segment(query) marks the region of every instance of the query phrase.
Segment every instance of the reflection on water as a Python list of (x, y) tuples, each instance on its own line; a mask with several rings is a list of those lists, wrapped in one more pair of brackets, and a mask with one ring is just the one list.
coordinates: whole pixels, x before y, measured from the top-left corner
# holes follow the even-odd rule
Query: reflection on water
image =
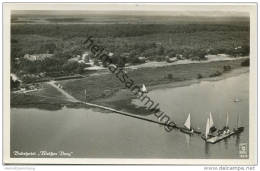
[(208, 143), (204, 143), (205, 145), (205, 153), (208, 157), (209, 151), (209, 144)]
[(186, 134), (184, 134), (184, 135), (186, 139), (186, 144), (189, 149), (190, 141), (190, 135)]
[(240, 140), (240, 134), (236, 135), (236, 146), (239, 146)]
[[(246, 128), (240, 136), (233, 136), (216, 144), (207, 144), (202, 140), (200, 136), (194, 135), (190, 136), (175, 130), (169, 133), (157, 124), (147, 122), (113, 113), (104, 113), (89, 109), (74, 109), (66, 108), (56, 111), (50, 111), (35, 109), (29, 109), (13, 108), (11, 111), (11, 155), (14, 150), (28, 152), (45, 150), (54, 152), (61, 150), (68, 152), (73, 152), (73, 157), (82, 157), (139, 158), (239, 158), (239, 154), (238, 149), (239, 143), (248, 143), (248, 118), (249, 114), (248, 89), (248, 73), (233, 77), (218, 81), (212, 82), (205, 81), (198, 84), (194, 84), (190, 86), (175, 88), (159, 89), (149, 92), (149, 96), (160, 104), (161, 109), (167, 113), (178, 125), (182, 125), (186, 121), (187, 113), (191, 113), (191, 123), (196, 128), (200, 128), (204, 133), (206, 120), (210, 112), (212, 112), (216, 127), (221, 128), (225, 125), (226, 116), (226, 112), (229, 112), (229, 126), (231, 129), (236, 126), (236, 122), (237, 114), (240, 114), (240, 124)], [(237, 97), (242, 100), (238, 103), (234, 103), (233, 99)], [(138, 101), (133, 101), (134, 104), (141, 105)], [(151, 115), (147, 117), (157, 120)]]

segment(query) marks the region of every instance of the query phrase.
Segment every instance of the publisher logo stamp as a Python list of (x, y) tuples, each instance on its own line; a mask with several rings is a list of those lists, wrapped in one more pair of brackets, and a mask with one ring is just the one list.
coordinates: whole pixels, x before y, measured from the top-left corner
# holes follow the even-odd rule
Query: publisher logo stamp
[(239, 154), (241, 158), (248, 158), (248, 147), (246, 143), (240, 143), (239, 146)]

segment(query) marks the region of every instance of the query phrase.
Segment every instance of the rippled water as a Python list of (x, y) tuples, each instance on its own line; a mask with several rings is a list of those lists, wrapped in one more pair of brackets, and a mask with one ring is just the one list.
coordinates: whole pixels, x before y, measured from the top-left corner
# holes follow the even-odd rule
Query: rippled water
[[(168, 114), (178, 125), (182, 125), (190, 111), (191, 115), (192, 125), (204, 131), (206, 122), (209, 112), (212, 112), (215, 123), (218, 128), (224, 126), (226, 119), (226, 112), (229, 112), (229, 124), (231, 128), (236, 126), (237, 114), (240, 114), (240, 124), (246, 128), (240, 136), (233, 136), (216, 144), (210, 144), (206, 145), (200, 137), (195, 135), (189, 136), (175, 130), (169, 133), (164, 130), (164, 128), (156, 124), (147, 122), (113, 113), (103, 113), (99, 110), (85, 109), (72, 109), (66, 108), (56, 111), (41, 110), (32, 108), (28, 109), (16, 108), (11, 108), (11, 155), (14, 150), (26, 152), (38, 152), (43, 150), (56, 152), (62, 150), (66, 152), (73, 152), (71, 157), (100, 157), (113, 158), (117, 157), (124, 158), (239, 158), (238, 143), (248, 143), (249, 94), (249, 75), (248, 73), (218, 81), (206, 81), (188, 86), (183, 87), (159, 89), (149, 92), (149, 96), (155, 101), (160, 103), (161, 110)], [(234, 98), (242, 99), (239, 103), (233, 103)], [(132, 102), (137, 105), (142, 105), (137, 99)], [(148, 117), (156, 119), (152, 114)]]

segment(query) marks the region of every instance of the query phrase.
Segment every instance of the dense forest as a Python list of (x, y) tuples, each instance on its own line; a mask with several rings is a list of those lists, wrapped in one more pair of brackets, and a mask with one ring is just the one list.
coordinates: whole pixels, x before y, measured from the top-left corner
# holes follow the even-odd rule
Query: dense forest
[[(136, 64), (141, 62), (137, 58), (143, 56), (150, 60), (159, 61), (164, 61), (166, 56), (173, 57), (180, 53), (185, 59), (204, 60), (206, 54), (217, 54), (224, 53), (233, 56), (241, 56), (249, 55), (249, 26), (247, 23), (241, 24), (195, 24), (11, 24), (11, 50), (12, 72), (19, 74), (19, 72), (28, 73), (52, 72), (71, 73), (82, 73), (84, 66), (76, 63), (67, 62), (68, 60), (76, 55), (81, 55), (86, 49), (82, 46), (82, 42), (89, 36), (93, 36), (95, 43), (105, 48), (108, 52), (112, 52), (115, 54), (113, 58), (113, 63), (123, 66), (127, 63)], [(40, 54), (43, 53), (50, 53), (55, 56), (42, 61), (29, 61), (22, 58), (26, 54)], [(240, 46), (240, 49), (235, 48)]]

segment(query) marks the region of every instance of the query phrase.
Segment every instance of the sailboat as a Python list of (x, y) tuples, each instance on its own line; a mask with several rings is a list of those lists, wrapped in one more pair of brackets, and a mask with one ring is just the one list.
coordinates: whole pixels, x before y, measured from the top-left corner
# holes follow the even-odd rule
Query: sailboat
[(236, 104), (236, 102), (240, 102), (240, 99), (236, 98), (233, 100)]
[(210, 133), (212, 133), (216, 131), (217, 129), (214, 125), (213, 118), (211, 113), (210, 111), (209, 120), (209, 129)]
[(197, 131), (193, 128), (191, 126), (191, 119), (190, 112), (184, 124), (184, 127), (180, 128), (180, 131), (184, 133), (192, 135), (194, 133), (200, 134), (202, 132)]
[(226, 119), (226, 124), (225, 126), (227, 129), (229, 121), (229, 116), (227, 112)]
[(210, 119), (208, 117), (206, 125), (205, 135), (206, 139), (208, 139), (210, 128)]
[(228, 134), (230, 131), (228, 124), (229, 122), (229, 116), (227, 112), (226, 117), (226, 123), (224, 127), (220, 130), (218, 130), (218, 134)]
[(240, 124), (240, 117), (238, 113), (237, 120), (236, 129), (233, 130), (237, 133), (241, 133), (244, 129), (244, 127), (239, 126)]
[(207, 140), (213, 137), (215, 137), (210, 133), (211, 123), (210, 118), (207, 118), (206, 127), (205, 132), (206, 133), (201, 136), (203, 140), (204, 138), (205, 142)]
[(143, 93), (148, 93), (148, 92), (144, 84), (143, 83), (141, 90)]
[[(217, 135), (214, 135), (210, 133), (210, 120), (208, 117), (207, 121), (205, 135), (202, 135), (201, 138), (205, 140), (207, 143), (211, 143), (214, 144), (233, 135), (236, 134), (241, 133), (244, 129), (244, 127), (238, 127), (238, 122), (237, 124), (237, 128), (235, 128), (232, 130), (230, 130), (228, 125), (229, 121), (229, 116), (227, 112), (227, 114), (226, 123), (224, 127), (223, 128), (223, 129), (217, 131)], [(238, 119), (239, 121), (239, 118)]]

